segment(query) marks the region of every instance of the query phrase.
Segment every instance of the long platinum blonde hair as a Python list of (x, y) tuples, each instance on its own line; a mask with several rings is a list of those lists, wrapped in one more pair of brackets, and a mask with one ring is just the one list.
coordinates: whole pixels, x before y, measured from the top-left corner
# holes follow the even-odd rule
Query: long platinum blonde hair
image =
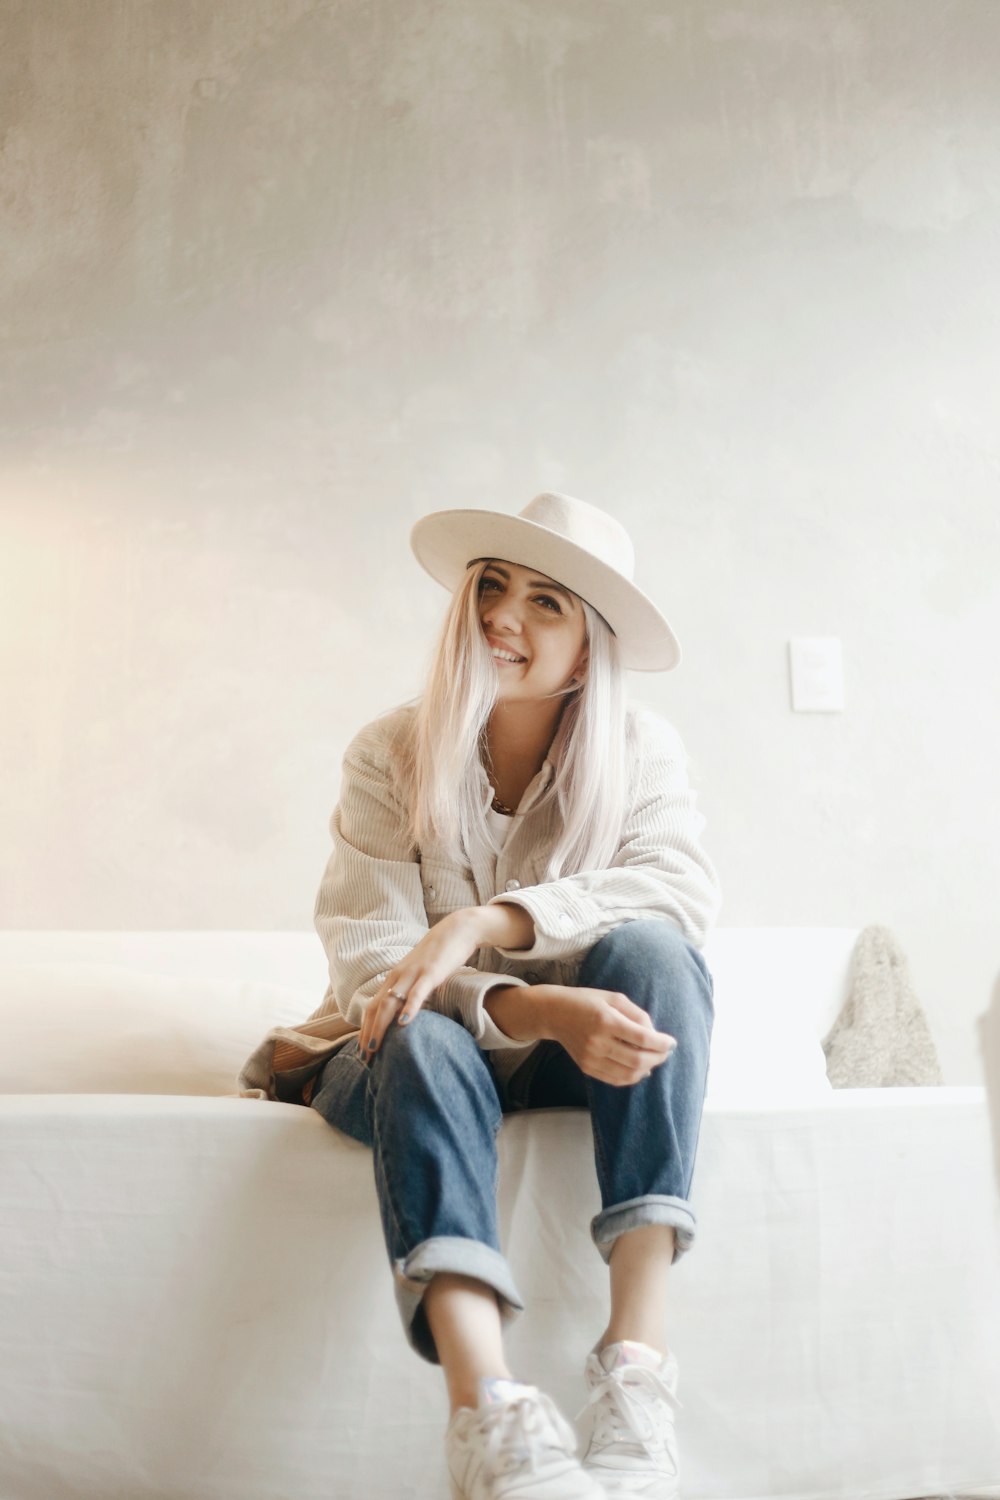
[[(479, 582), (491, 559), (482, 559), (470, 568), (454, 594), (442, 626), (423, 695), (417, 700), (410, 737), (398, 750), (398, 768), (414, 841), (419, 848), (432, 841), (456, 861), (474, 860), (497, 846), (487, 820), (482, 769), (487, 760), (486, 728), (499, 695), (499, 674), (480, 624)], [(582, 599), (589, 653), (581, 678), (550, 695), (566, 699), (549, 753), (555, 776), (533, 810), (554, 806), (555, 835), (544, 880), (609, 866), (618, 848), (628, 795), (632, 732), (617, 638), (599, 613)]]

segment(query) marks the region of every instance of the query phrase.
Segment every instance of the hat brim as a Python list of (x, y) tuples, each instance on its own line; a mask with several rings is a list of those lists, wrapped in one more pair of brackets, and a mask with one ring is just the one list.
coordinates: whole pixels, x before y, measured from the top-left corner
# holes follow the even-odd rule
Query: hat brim
[(584, 599), (602, 615), (618, 639), (623, 665), (633, 671), (668, 671), (677, 667), (682, 659), (679, 641), (665, 617), (638, 587), (592, 553), (548, 528), (517, 516), (482, 510), (449, 510), (427, 514), (413, 525), (409, 543), (418, 561), (429, 575), (453, 592), (464, 577), (469, 563), (486, 556), (538, 570)]

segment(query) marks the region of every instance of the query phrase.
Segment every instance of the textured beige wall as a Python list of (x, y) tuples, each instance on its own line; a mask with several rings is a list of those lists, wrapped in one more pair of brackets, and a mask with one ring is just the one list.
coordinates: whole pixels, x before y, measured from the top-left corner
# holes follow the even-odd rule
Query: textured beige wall
[[(309, 928), (345, 742), (375, 712), (416, 693), (445, 596), (409, 558), (408, 525), (426, 509), (468, 504), (518, 509), (541, 487), (560, 487), (615, 510), (637, 538), (641, 584), (662, 603), (686, 650), (678, 673), (631, 680), (685, 735), (725, 892), (725, 924), (890, 925), (905, 948), (951, 1083), (979, 1080), (976, 1027), (1000, 967), (997, 644), (1000, 640), (1000, 282), (1000, 6), (988, 0), (717, 3), (310, 3), (306, 0), (0, 0), (3, 234), (0, 238), (0, 749), (0, 921), (7, 927)], [(841, 715), (793, 714), (786, 671), (790, 636), (842, 637), (848, 709)]]

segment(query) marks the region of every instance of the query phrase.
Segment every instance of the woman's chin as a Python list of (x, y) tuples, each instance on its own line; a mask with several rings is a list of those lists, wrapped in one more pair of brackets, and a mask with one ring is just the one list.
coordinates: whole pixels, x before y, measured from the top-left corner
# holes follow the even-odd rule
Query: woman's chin
[(508, 684), (501, 681), (498, 689), (496, 703), (513, 707), (534, 705), (540, 708), (549, 706), (562, 701), (553, 696), (555, 689), (544, 689), (519, 683)]

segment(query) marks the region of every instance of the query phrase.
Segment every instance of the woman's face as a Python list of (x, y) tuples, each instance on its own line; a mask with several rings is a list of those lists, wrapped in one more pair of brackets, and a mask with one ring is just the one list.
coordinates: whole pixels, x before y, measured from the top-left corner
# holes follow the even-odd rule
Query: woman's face
[(572, 676), (581, 674), (586, 661), (586, 622), (580, 598), (537, 571), (499, 559), (486, 565), (479, 586), (479, 612), (484, 632), (499, 672), (501, 698), (508, 701), (532, 699), (565, 687)]

